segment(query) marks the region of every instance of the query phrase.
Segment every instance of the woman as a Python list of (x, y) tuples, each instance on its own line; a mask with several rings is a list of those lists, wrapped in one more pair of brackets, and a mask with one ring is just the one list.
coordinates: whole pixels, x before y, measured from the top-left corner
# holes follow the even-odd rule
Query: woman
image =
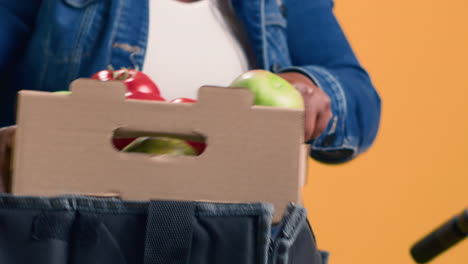
[[(369, 77), (356, 58), (333, 13), (333, 4), (331, 0), (241, 0), (223, 1), (207, 0), (201, 1), (179, 0), (134, 2), (129, 0), (61, 0), (20, 2), (0, 0), (0, 14), (3, 20), (0, 32), (0, 71), (4, 76), (0, 84), (2, 95), (0, 99), (0, 127), (14, 125), (15, 101), (16, 92), (21, 89), (32, 89), (48, 91), (64, 90), (75, 78), (88, 77), (111, 64), (116, 68), (140, 66), (162, 87), (163, 93), (171, 90), (171, 95), (194, 95), (197, 88), (202, 84), (226, 85), (238, 74), (250, 68), (260, 68), (273, 71), (292, 83), (303, 95), (306, 108), (306, 137), (311, 145), (311, 156), (319, 161), (335, 163), (348, 161), (368, 149), (375, 139), (380, 119), (380, 99)], [(0, 140), (0, 164), (5, 158), (8, 140)], [(211, 43), (219, 44), (218, 53), (224, 56), (210, 56), (215, 50), (206, 46)], [(13, 133), (0, 132), (0, 139)], [(179, 82), (182, 80), (193, 80), (189, 83)]]
[[(380, 117), (380, 99), (368, 75), (356, 58), (333, 13), (333, 0), (217, 0), (153, 0), (149, 1), (119, 0), (39, 0), (21, 1), (0, 0), (0, 16), (2, 20), (0, 31), (0, 71), (4, 77), (0, 81), (1, 92), (0, 105), (0, 152), (0, 190), (7, 180), (9, 160), (14, 134), (15, 95), (19, 89), (51, 91), (66, 90), (71, 81), (81, 77), (88, 77), (111, 64), (116, 68), (137, 66), (149, 75), (160, 87), (167, 100), (177, 97), (195, 97), (198, 87), (205, 84), (225, 86), (236, 77), (249, 69), (258, 68), (272, 71), (292, 83), (302, 93), (306, 107), (305, 136), (311, 147), (311, 157), (327, 163), (339, 163), (351, 160), (370, 147), (377, 133)], [(309, 232), (300, 234), (303, 245), (311, 242)]]

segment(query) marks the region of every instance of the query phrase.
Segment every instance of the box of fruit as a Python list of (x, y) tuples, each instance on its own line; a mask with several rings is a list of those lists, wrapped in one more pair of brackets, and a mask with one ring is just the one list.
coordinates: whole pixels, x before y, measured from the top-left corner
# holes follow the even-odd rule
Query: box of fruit
[(181, 98), (166, 102), (156, 86), (150, 89), (135, 85), (131, 72), (102, 72), (89, 79), (77, 79), (71, 85), (69, 91), (55, 93), (32, 91), (20, 91), (18, 99), (18, 127), (15, 143), (13, 189), (13, 194), (50, 196), (75, 194), (86, 195), (112, 194), (128, 200), (184, 200), (226, 202), (261, 202), (272, 203), (276, 208), (275, 219), (280, 219), (289, 202), (301, 203), (301, 189), (304, 184), (309, 147), (304, 142), (304, 115), (302, 97), (286, 81), (271, 73), (263, 71), (250, 71), (236, 79), (230, 87), (203, 86), (199, 88), (198, 99)]

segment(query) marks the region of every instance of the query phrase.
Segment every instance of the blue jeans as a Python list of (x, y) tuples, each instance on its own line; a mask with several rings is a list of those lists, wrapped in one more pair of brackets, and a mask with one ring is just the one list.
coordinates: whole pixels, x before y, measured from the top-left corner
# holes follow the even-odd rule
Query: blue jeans
[(327, 254), (318, 251), (312, 231), (307, 221), (305, 209), (296, 205), (290, 205), (281, 223), (272, 230), (271, 219), (273, 209), (270, 205), (261, 203), (245, 204), (219, 204), (200, 202), (157, 201), (145, 202), (133, 202), (114, 199), (101, 199), (85, 197), (65, 197), (49, 198), (0, 195), (0, 263), (11, 264), (31, 263), (40, 264), (91, 263), (108, 264), (154, 264), (199, 264), (203, 263), (244, 264), (264, 263), (279, 264), (319, 264), (326, 263)]

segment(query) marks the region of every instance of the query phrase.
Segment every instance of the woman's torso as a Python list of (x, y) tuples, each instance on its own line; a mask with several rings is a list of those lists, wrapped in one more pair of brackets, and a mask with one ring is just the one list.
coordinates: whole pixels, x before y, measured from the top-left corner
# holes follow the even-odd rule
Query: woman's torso
[(150, 0), (149, 17), (149, 26), (147, 50), (143, 67), (144, 71), (156, 82), (165, 98), (170, 100), (179, 97), (185, 97), (196, 98), (197, 89), (203, 85), (227, 86), (235, 77), (248, 70), (248, 61), (245, 53), (233, 32), (229, 23), (222, 15), (216, 4), (216, 0), (204, 0), (193, 3), (186, 3), (175, 0)]

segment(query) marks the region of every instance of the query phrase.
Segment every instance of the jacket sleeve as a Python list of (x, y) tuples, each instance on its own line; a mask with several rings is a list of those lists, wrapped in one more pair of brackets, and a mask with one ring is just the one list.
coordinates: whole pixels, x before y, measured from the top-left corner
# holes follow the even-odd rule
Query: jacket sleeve
[(328, 163), (341, 163), (352, 159), (368, 149), (375, 140), (380, 123), (381, 105), (380, 97), (374, 87), (368, 74), (359, 63), (336, 18), (333, 13), (333, 0), (283, 0), (287, 21), (287, 36), (292, 65), (280, 71), (297, 71), (305, 74), (330, 96), (333, 116), (325, 132), (318, 138), (309, 142), (311, 146), (311, 156), (320, 161)]
[(19, 1), (5, 0), (0, 0), (0, 16), (1, 20), (0, 33), (0, 73), (3, 75), (7, 73), (9, 68), (17, 57), (19, 56), (27, 41), (31, 35), (37, 12), (41, 3), (41, 0), (23, 0)]

